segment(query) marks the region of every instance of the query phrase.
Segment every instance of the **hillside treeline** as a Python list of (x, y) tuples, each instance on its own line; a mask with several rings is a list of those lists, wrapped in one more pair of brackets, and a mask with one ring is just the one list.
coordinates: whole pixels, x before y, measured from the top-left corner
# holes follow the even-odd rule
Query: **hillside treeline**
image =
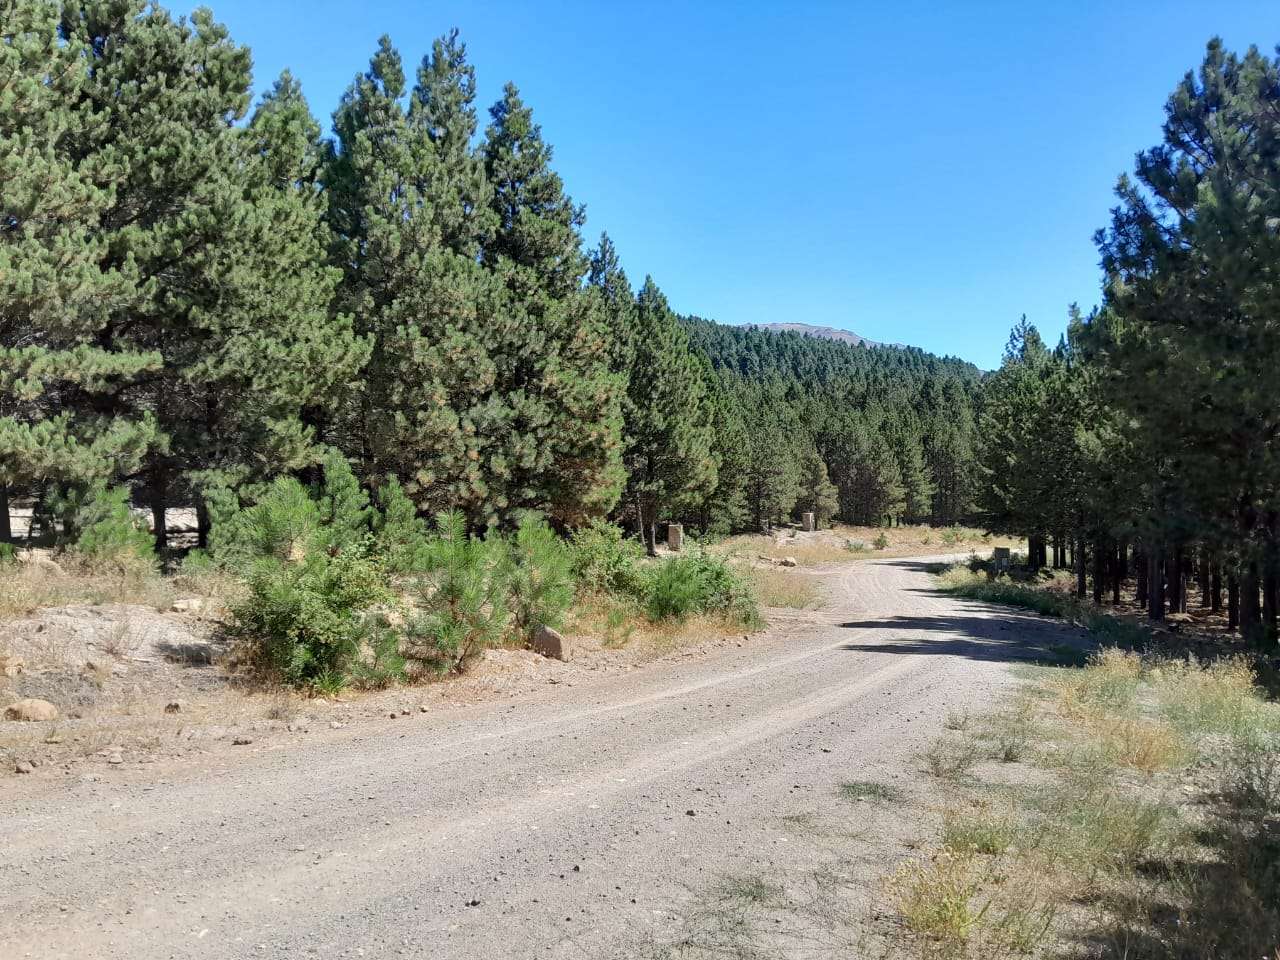
[(952, 523), (971, 511), (979, 376), (973, 367), (910, 350), (856, 348), (795, 336), (726, 328), (676, 315), (652, 278), (633, 288), (607, 235), (587, 249), (584, 212), (553, 168), (551, 146), (514, 85), (481, 117), (473, 68), (456, 33), (440, 37), (418, 62), (410, 62), (385, 38), (333, 110), (329, 136), (288, 72), (254, 104), (250, 53), (204, 10), (182, 20), (143, 0), (11, 0), (0, 14), (0, 536), (9, 539), (9, 502), (34, 501), (38, 522), (69, 535), (90, 491), (122, 485), (160, 521), (169, 506), (196, 505), (201, 546), (207, 544), (214, 504), (229, 512), (259, 501), (276, 477), (291, 476), (314, 487), (327, 452), (340, 451), (370, 491), (394, 478), (422, 517), (458, 510), (470, 529), (511, 528), (531, 508), (562, 529), (610, 516), (653, 541), (668, 520), (719, 533), (759, 527), (808, 511), (865, 523), (900, 518)]
[(1133, 175), (1121, 177), (1110, 225), (1096, 234), (1106, 281), (1102, 307), (1085, 317), (1073, 309), (1068, 335), (1051, 351), (1026, 321), (1013, 331), (1002, 368), (987, 383), (981, 431), (985, 442), (983, 504), (989, 525), (1029, 536), (1033, 565), (1074, 563), (1079, 593), (1119, 601), (1124, 580), (1135, 577), (1138, 599), (1155, 619), (1186, 611), (1190, 594), (1215, 611), (1226, 607), (1230, 624), (1255, 641), (1276, 641), (1280, 551), (1280, 197), (1280, 62), (1254, 50), (1235, 56), (1213, 41), (1199, 70), (1187, 74), (1166, 103), (1162, 142), (1138, 154)]

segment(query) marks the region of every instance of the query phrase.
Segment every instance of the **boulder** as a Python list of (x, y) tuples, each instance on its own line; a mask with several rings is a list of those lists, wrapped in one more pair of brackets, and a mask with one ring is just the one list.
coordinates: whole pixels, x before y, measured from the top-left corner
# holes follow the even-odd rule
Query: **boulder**
[(21, 658), (7, 654), (0, 654), (0, 674), (7, 678), (12, 678), (17, 676), (23, 672), (24, 662)]
[(785, 567), (795, 567), (798, 565), (796, 559), (793, 557), (787, 556), (778, 561), (779, 565)]
[(531, 642), (531, 648), (542, 656), (563, 661), (571, 660), (571, 648), (568, 640), (560, 633), (554, 629), (541, 624), (534, 632)]
[(60, 713), (55, 705), (47, 701), (34, 698), (27, 698), (13, 703), (6, 707), (4, 715), (6, 720), (35, 722), (56, 720)]

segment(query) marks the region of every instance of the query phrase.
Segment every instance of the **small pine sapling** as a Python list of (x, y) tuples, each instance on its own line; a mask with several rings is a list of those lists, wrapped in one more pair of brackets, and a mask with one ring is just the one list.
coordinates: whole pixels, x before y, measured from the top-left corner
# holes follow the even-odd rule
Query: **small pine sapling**
[(489, 647), (501, 642), (510, 620), (507, 604), (509, 561), (505, 542), (496, 538), (483, 540), (468, 535), (463, 515), (455, 510), (437, 516), (437, 534), (426, 550), (426, 569), (419, 588), (418, 612), (407, 622), (401, 652), (407, 661), (406, 672), (415, 677), (441, 676), (451, 672), (464, 672)]

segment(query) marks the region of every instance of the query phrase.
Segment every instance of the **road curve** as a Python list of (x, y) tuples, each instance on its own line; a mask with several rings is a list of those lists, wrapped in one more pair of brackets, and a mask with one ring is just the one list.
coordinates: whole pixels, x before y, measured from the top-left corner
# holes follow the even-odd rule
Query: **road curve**
[(832, 809), (842, 780), (913, 777), (915, 754), (939, 732), (948, 710), (980, 709), (1009, 678), (1008, 665), (1064, 640), (1063, 626), (933, 592), (924, 559), (852, 563), (825, 574), (830, 599), (821, 610), (773, 629), (762, 639), (700, 660), (667, 662), (589, 685), (553, 688), (544, 695), (335, 731), (244, 757), (181, 765), (141, 779), (70, 783), (0, 802), (0, 958), (215, 958), (340, 956), (462, 958), (636, 956), (665, 937), (690, 892), (723, 876), (782, 870), (809, 855), (780, 828), (783, 815)]

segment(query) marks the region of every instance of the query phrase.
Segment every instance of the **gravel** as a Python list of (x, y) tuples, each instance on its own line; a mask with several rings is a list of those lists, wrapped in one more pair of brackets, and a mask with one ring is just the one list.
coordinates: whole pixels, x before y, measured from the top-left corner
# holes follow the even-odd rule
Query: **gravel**
[[(325, 729), (275, 748), (234, 751), (191, 761), (112, 767), (99, 779), (12, 778), (0, 784), (0, 916), (0, 956), (8, 958), (280, 958), (365, 955), (449, 958), (633, 956), (667, 940), (688, 917), (690, 895), (733, 876), (801, 877), (831, 862), (831, 843), (789, 831), (788, 822), (860, 828), (854, 879), (870, 891), (919, 829), (918, 814), (889, 805), (854, 805), (838, 798), (841, 782), (881, 779), (927, 791), (915, 755), (940, 733), (949, 710), (980, 710), (1012, 679), (1007, 665), (1075, 635), (1063, 625), (934, 593), (924, 564), (920, 559), (850, 563), (823, 574), (829, 600), (821, 609), (785, 616), (764, 636), (701, 659), (671, 661), (593, 682), (545, 687), (537, 695), (371, 723), (355, 732)], [(794, 932), (795, 924), (777, 923), (775, 938)]]

